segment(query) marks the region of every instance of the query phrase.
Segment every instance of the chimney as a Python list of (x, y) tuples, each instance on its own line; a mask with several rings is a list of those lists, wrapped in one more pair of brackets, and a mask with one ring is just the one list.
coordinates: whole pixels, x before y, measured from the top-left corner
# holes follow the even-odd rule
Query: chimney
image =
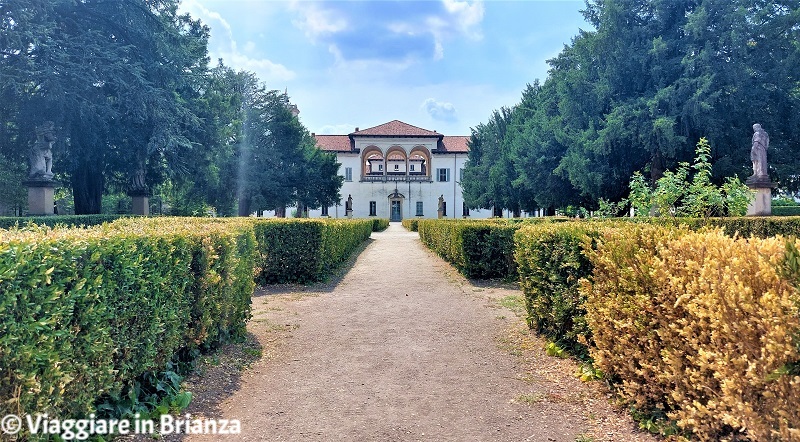
[(316, 133), (314, 132), (311, 133), (312, 137), (316, 137)]
[(359, 127), (355, 127), (355, 132), (358, 132), (359, 131)]

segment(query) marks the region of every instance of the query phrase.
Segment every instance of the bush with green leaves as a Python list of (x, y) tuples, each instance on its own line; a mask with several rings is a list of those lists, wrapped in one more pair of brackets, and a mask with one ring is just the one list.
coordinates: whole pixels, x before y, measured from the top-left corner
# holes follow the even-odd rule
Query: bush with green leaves
[(408, 230), (412, 232), (417, 232), (418, 228), (419, 218), (407, 218), (402, 220), (402, 226), (404, 227)]
[(59, 417), (83, 417), (96, 410), (98, 399), (118, 396), (131, 387), (135, 379), (161, 373), (179, 353), (207, 348), (243, 336), (250, 313), (250, 300), (253, 289), (255, 240), (252, 226), (242, 222), (212, 223), (186, 219), (122, 219), (110, 224), (84, 229), (34, 227), (0, 232), (0, 404), (0, 414), (46, 412)]
[(370, 237), (374, 225), (371, 219), (338, 220), (296, 219), (270, 219), (268, 220), (256, 220), (253, 224), (258, 245), (257, 274), (256, 278), (258, 283), (308, 283), (324, 279), (338, 264), (347, 259), (356, 248)]
[(529, 326), (556, 343), (559, 347), (568, 349), (570, 353), (582, 359), (588, 356), (587, 341), (592, 335), (586, 323), (584, 305), (586, 298), (579, 293), (579, 281), (591, 275), (593, 267), (585, 253), (586, 247), (590, 248), (602, 227), (611, 223), (568, 222), (564, 223), (548, 223), (525, 226), (517, 231), (514, 238), (515, 246), (514, 254), (521, 288), (524, 294)]
[(752, 191), (736, 177), (729, 178), (720, 188), (711, 182), (711, 147), (704, 137), (697, 142), (695, 164), (681, 163), (676, 171), (667, 171), (655, 182), (655, 188), (651, 189), (640, 172), (635, 172), (630, 182), (630, 194), (627, 200), (634, 209), (637, 216), (650, 216), (654, 214), (660, 216), (708, 217), (715, 216), (744, 216), (752, 196)]
[(468, 277), (481, 279), (500, 278), (517, 278), (516, 265), (514, 261), (514, 233), (522, 226), (529, 223), (544, 222), (544, 219), (528, 219), (524, 221), (500, 219), (496, 220), (419, 220), (417, 225), (422, 242), (444, 259), (452, 264), (463, 274)]
[(372, 218), (373, 224), (373, 232), (380, 232), (388, 228), (389, 226), (390, 221), (388, 219), (382, 218)]
[(34, 224), (40, 226), (47, 226), (54, 227), (58, 225), (69, 227), (77, 227), (81, 226), (88, 227), (114, 221), (120, 218), (129, 217), (133, 215), (112, 215), (100, 214), (98, 215), (66, 215), (44, 216), (20, 217), (0, 217), (0, 228), (7, 229), (17, 227), (23, 227), (29, 224)]

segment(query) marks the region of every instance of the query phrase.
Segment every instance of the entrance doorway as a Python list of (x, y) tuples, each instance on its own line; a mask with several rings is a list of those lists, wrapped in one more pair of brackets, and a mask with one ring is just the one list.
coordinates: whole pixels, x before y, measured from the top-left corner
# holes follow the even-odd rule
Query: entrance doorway
[(391, 212), (390, 221), (397, 222), (402, 220), (402, 204), (400, 200), (391, 200)]
[(389, 195), (390, 209), (390, 222), (398, 222), (403, 220), (402, 208), (404, 199), (404, 195), (400, 194), (396, 188), (393, 194)]

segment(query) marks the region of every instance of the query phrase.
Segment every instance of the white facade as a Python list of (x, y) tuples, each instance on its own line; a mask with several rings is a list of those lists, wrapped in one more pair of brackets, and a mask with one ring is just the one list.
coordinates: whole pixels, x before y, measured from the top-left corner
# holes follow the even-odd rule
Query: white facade
[(489, 218), (492, 210), (465, 210), (461, 186), (461, 175), (467, 161), (466, 137), (447, 137), (397, 121), (393, 121), (380, 126), (339, 136), (325, 135), (317, 137), (318, 146), (323, 150), (335, 152), (340, 166), (339, 174), (345, 178), (341, 191), (342, 205), (309, 211), (309, 217), (329, 216), (333, 218), (346, 218), (346, 200), (352, 198), (353, 218), (368, 218), (373, 216), (397, 221), (407, 218), (437, 218), (440, 196), (444, 203), (444, 218)]

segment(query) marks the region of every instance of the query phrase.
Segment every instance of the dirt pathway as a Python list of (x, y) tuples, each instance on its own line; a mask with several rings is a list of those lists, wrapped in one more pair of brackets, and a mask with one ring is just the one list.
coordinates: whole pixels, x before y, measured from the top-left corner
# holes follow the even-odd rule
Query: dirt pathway
[[(604, 396), (573, 377), (575, 362), (546, 357), (541, 350), (542, 343), (519, 327), (520, 318), (498, 304), (498, 300), (519, 298), (519, 292), (508, 287), (477, 286), (462, 278), (448, 265), (422, 246), (417, 236), (394, 223), (387, 231), (376, 234), (348, 272), (340, 279), (327, 286), (284, 288), (254, 298), (254, 317), (249, 326), (264, 353), (233, 385), (239, 388), (210, 414), (241, 421), (243, 433), (234, 440), (307, 441), (533, 441), (650, 440), (650, 436), (636, 433), (630, 420), (611, 411)], [(216, 440), (221, 438), (193, 436), (184, 440)], [(197, 399), (203, 404), (201, 388)]]

